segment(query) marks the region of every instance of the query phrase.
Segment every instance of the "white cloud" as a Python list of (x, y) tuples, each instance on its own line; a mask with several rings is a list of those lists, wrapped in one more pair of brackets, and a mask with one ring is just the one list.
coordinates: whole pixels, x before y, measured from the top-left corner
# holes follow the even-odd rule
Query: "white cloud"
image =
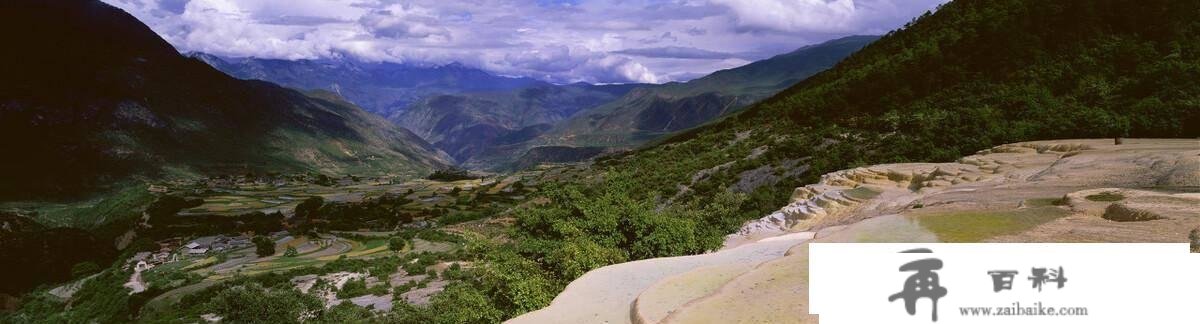
[(619, 1), (585, 0), (563, 1), (493, 0), (446, 1), (433, 0), (103, 0), (131, 12), (182, 51), (203, 51), (221, 55), (295, 59), (349, 56), (366, 60), (430, 64), (463, 63), (506, 75), (535, 77), (555, 82), (662, 82), (686, 79), (742, 64), (750, 57), (741, 54), (735, 59), (718, 53), (760, 53), (762, 58), (842, 35), (885, 32), (945, 0), (627, 0)]
[[(908, 19), (947, 1), (943, 0), (762, 0), (712, 0), (713, 3), (729, 7), (734, 13), (734, 18), (739, 28), (754, 30), (766, 30), (782, 32), (857, 33), (872, 31), (888, 30), (896, 27), (897, 19)], [(903, 1), (904, 5), (897, 5), (894, 1)]]
[(435, 41), (446, 42), (451, 38), (451, 33), (447, 28), (437, 25), (438, 21), (436, 14), (425, 8), (415, 6), (399, 5), (391, 5), (382, 10), (374, 10), (362, 16), (359, 21), (368, 31), (377, 36), (392, 38), (414, 38), (423, 39), (436, 38)]

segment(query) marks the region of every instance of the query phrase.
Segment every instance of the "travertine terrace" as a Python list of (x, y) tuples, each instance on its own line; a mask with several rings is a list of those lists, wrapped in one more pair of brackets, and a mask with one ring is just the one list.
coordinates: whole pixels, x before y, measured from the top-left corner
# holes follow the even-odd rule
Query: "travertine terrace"
[(815, 323), (817, 318), (807, 315), (807, 242), (1186, 242), (1188, 231), (1200, 227), (1200, 141), (1193, 139), (1125, 139), (1121, 146), (1110, 139), (1042, 141), (1002, 145), (949, 163), (913, 163), (878, 165), (844, 170), (824, 175), (819, 183), (795, 189), (792, 202), (774, 213), (746, 224), (740, 231), (727, 237), (725, 249), (704, 255), (636, 261), (597, 269), (572, 282), (547, 308), (513, 319), (511, 323), (550, 321), (562, 323), (735, 323), (740, 322)]

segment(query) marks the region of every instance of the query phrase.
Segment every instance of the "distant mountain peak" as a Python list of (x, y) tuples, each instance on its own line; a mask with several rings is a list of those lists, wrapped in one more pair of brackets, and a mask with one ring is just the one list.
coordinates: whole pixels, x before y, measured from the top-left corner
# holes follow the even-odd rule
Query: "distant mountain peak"
[(457, 62), (441, 65), (386, 62), (366, 62), (351, 58), (310, 60), (290, 60), (247, 58), (233, 59), (204, 54), (194, 54), (199, 58), (225, 73), (238, 78), (263, 80), (302, 90), (322, 89), (337, 92), (350, 101), (375, 114), (386, 117), (400, 113), (413, 103), (430, 95), (490, 91), (503, 91), (549, 84), (535, 79), (500, 76)]

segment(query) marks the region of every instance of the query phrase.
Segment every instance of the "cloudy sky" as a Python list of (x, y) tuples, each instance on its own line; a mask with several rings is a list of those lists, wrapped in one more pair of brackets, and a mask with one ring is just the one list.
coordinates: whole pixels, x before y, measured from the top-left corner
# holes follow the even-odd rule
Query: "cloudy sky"
[(458, 62), (504, 75), (533, 77), (560, 83), (579, 81), (605, 83), (682, 81), (790, 51), (802, 46), (848, 35), (885, 33), (947, 0), (410, 0), (103, 0), (133, 14), (182, 51), (201, 51), (224, 56), (293, 59), (341, 58), (431, 65)]

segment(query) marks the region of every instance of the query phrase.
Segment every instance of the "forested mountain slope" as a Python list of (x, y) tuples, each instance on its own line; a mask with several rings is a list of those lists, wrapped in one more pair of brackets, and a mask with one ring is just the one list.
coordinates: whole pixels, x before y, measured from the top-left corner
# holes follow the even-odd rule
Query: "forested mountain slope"
[[(515, 141), (497, 143), (488, 149), (479, 151), (463, 163), (474, 168), (507, 169), (526, 167), (543, 162), (568, 162), (591, 158), (601, 152), (629, 149), (659, 138), (706, 123), (739, 110), (746, 106), (770, 96), (808, 77), (826, 69), (875, 40), (878, 36), (850, 36), (800, 48), (791, 52), (735, 68), (718, 71), (689, 82), (634, 86), (621, 92), (613, 92), (614, 98), (599, 103), (589, 109), (581, 109), (566, 119), (539, 130), (537, 136)], [(623, 89), (616, 85), (606, 85), (607, 89)]]
[(13, 47), (0, 53), (3, 64), (0, 91), (0, 145), (7, 154), (0, 164), (0, 198), (35, 199), (81, 195), (136, 175), (156, 177), (221, 173), (318, 171), (333, 174), (360, 173), (420, 175), (450, 162), (447, 156), (418, 137), (352, 105), (332, 97), (313, 97), (266, 82), (235, 80), (200, 61), (179, 55), (174, 48), (131, 15), (98, 1), (80, 0), (30, 1), (17, 0), (0, 3), (0, 33)]
[[(816, 175), (856, 165), (923, 160), (947, 161), (997, 144), (1042, 139), (1128, 136), (1135, 137), (1196, 137), (1200, 130), (1200, 3), (1172, 1), (1064, 1), (1048, 2), (1021, 0), (983, 1), (964, 0), (945, 4), (940, 10), (886, 36), (831, 69), (809, 79), (728, 119), (670, 138), (663, 143), (607, 162), (610, 170), (632, 170), (654, 190), (675, 195), (679, 184), (688, 185), (698, 171), (731, 162), (735, 163), (708, 174), (708, 180), (691, 188), (696, 196), (707, 196), (750, 175), (743, 172), (765, 166), (800, 165), (806, 171), (798, 182), (813, 182)], [(788, 183), (776, 188), (762, 187), (757, 194), (774, 197), (770, 201), (783, 202), (797, 183)]]
[[(433, 95), (412, 104), (403, 111), (387, 116), (389, 120), (414, 132), (449, 154), (461, 163), (470, 161), (474, 157), (491, 149), (494, 155), (497, 147), (521, 143), (534, 138), (558, 123), (578, 113), (612, 101), (631, 89), (641, 85), (592, 85), (584, 84), (554, 85), (547, 84), (507, 91)], [(491, 166), (486, 163), (474, 162), (471, 166), (480, 167)]]
[(632, 91), (618, 100), (579, 115), (564, 123), (546, 136), (546, 141), (556, 144), (573, 145), (629, 146), (639, 144), (662, 135), (697, 126), (768, 97), (836, 64), (841, 60), (876, 40), (878, 36), (850, 36), (800, 48), (797, 50), (735, 68), (718, 71), (703, 77), (686, 82), (643, 87)]

